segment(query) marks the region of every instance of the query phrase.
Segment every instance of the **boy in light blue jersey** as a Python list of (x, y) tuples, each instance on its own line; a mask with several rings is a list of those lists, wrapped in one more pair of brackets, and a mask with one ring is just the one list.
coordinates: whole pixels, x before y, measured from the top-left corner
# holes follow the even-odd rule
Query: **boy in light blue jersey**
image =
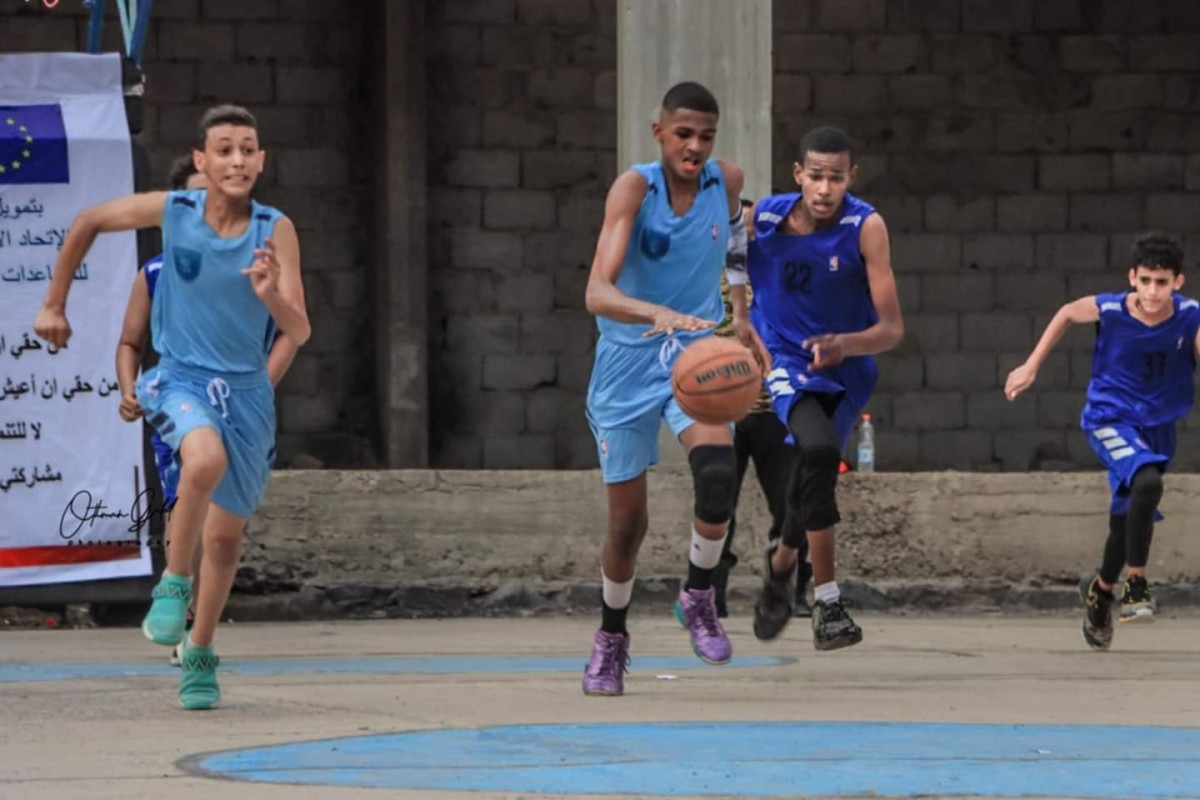
[(1200, 345), (1200, 303), (1178, 293), (1183, 285), (1183, 252), (1178, 242), (1160, 233), (1146, 233), (1136, 238), (1128, 278), (1133, 291), (1084, 297), (1061, 306), (1026, 362), (1009, 373), (1004, 390), (1010, 401), (1032, 386), (1046, 357), (1071, 324), (1094, 323), (1097, 331), (1091, 376), (1080, 423), (1088, 442), (1107, 471), (1111, 494), (1109, 529), (1100, 569), (1081, 580), (1080, 593), (1085, 606), (1083, 636), (1089, 646), (1100, 651), (1110, 647), (1113, 635), (1112, 608), (1116, 600), (1113, 590), (1124, 566), (1126, 573), (1119, 613), (1120, 622), (1153, 621), (1154, 607), (1145, 576), (1153, 528), (1164, 487), (1162, 479), (1176, 448), (1176, 422), (1188, 414), (1194, 403), (1194, 378)]
[(184, 638), (187, 610), (192, 593), (192, 557), (202, 534), (205, 580), (197, 597), (195, 625), (185, 644), (179, 698), (184, 709), (212, 709), (220, 698), (212, 639), (236, 572), (246, 521), (260, 502), (269, 476), (268, 460), (275, 434), (274, 394), (268, 375), (263, 336), (270, 320), (299, 347), (311, 334), (300, 275), (300, 252), (294, 224), (275, 209), (258, 204), (249, 197), (265, 161), (253, 115), (237, 106), (218, 106), (203, 115), (194, 159), (207, 184), (207, 191), (155, 192), (136, 194), (91, 207), (78, 214), (59, 253), (54, 277), (34, 324), (37, 334), (59, 348), (72, 336), (64, 307), (75, 271), (98, 233), (159, 226), (163, 229), (164, 259), (151, 312), (152, 341), (162, 360), (138, 381), (137, 401), (166, 444), (179, 454), (181, 469), (166, 567), (142, 627), (146, 637), (157, 643), (174, 647)]
[(637, 165), (617, 178), (610, 190), (586, 294), (586, 309), (596, 316), (600, 334), (587, 399), (587, 417), (597, 442), (601, 472), (608, 491), (609, 521), (602, 556), (602, 619), (583, 678), (584, 694), (622, 695), (630, 639), (626, 625), (638, 550), (648, 528), (646, 470), (658, 460), (657, 440), (660, 421), (665, 419), (687, 450), (696, 488), (688, 577), (676, 605), (676, 616), (689, 632), (694, 653), (707, 663), (724, 664), (732, 657), (729, 641), (717, 617), (712, 577), (719, 560), (737, 488), (731, 426), (700, 424), (685, 415), (673, 398), (669, 377), (676, 358), (690, 342), (709, 335), (724, 315), (719, 286), (732, 226), (742, 227), (739, 198), (744, 176), (734, 165), (710, 160), (719, 115), (716, 99), (699, 83), (680, 83), (667, 92), (652, 130), (662, 149), (659, 162)]
[[(138, 372), (144, 358), (151, 321), (152, 302), (163, 263), (163, 255), (159, 254), (146, 262), (136, 275), (127, 306), (116, 356), (116, 371), (121, 393), (119, 412), (123, 420), (132, 422), (142, 418), (142, 410), (135, 395)], [(170, 511), (176, 502), (180, 467), (177, 454), (162, 438), (157, 430), (152, 429), (150, 443), (154, 454), (162, 492), (161, 504), (151, 498), (150, 507)], [(279, 333), (273, 321), (269, 320), (263, 346), (268, 349), (268, 377), (275, 387), (290, 367), (298, 349), (289, 338)], [(194, 159), (190, 153), (175, 160), (170, 171), (169, 186), (174, 190), (206, 188), (205, 177), (196, 171)], [(194, 607), (202, 560), (202, 546), (198, 546), (193, 559), (193, 595), (185, 630), (190, 631), (193, 623)], [(173, 648), (169, 661), (174, 667), (182, 664), (183, 647), (181, 642)], [(165, 541), (170, 538), (168, 513), (166, 517)], [(268, 462), (273, 466), (274, 449)]]
[[(835, 494), (844, 443), (874, 389), (877, 373), (873, 355), (893, 348), (903, 339), (903, 324), (890, 257), (886, 224), (873, 207), (848, 192), (857, 174), (849, 137), (839, 129), (826, 127), (810, 131), (802, 140), (793, 172), (800, 191), (763, 198), (754, 207), (746, 274), (739, 279), (731, 274), (731, 300), (739, 336), (756, 330), (769, 351), (773, 367), (766, 378), (774, 409), (796, 449), (797, 462), (788, 485), (785, 516), (779, 541), (767, 550), (763, 587), (755, 607), (754, 633), (762, 641), (777, 638), (793, 615), (793, 589), (789, 586), (803, 541), (807, 540), (814, 584), (812, 619), (814, 646), (822, 651), (858, 644), (863, 634), (844, 608), (835, 576), (835, 525), (841, 520)], [(754, 294), (747, 326), (744, 282), (748, 280)]]

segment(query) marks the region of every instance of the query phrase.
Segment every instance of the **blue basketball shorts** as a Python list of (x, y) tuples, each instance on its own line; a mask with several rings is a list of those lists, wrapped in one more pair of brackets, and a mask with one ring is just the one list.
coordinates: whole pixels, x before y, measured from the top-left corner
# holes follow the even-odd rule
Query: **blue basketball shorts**
[(177, 498), (177, 494), (179, 475), (179, 461), (176, 457), (176, 452), (164, 442), (161, 436), (154, 430), (151, 436), (151, 445), (154, 452), (157, 470), (163, 494), (163, 505), (167, 508), (172, 508)]
[(602, 336), (597, 343), (594, 365), (588, 389), (586, 409), (588, 422), (596, 441), (603, 480), (607, 484), (622, 482), (636, 478), (659, 461), (658, 435), (660, 423), (664, 419), (676, 437), (695, 423), (678, 405), (671, 390), (671, 369), (686, 345), (677, 336), (659, 338), (644, 346), (631, 346), (613, 343)]
[(164, 359), (159, 365), (142, 375), (137, 384), (137, 395), (146, 419), (156, 430), (166, 448), (177, 454), (185, 437), (192, 431), (205, 427), (212, 428), (221, 438), (227, 457), (227, 469), (210, 500), (230, 513), (244, 518), (251, 516), (260, 504), (270, 477), (270, 464), (273, 457), (276, 426), (274, 391), (265, 372), (246, 375), (219, 373), (184, 365)]
[[(830, 369), (812, 370), (808, 361), (772, 351), (772, 368), (767, 377), (767, 387), (776, 416), (788, 427), (791, 410), (797, 400), (807, 394), (817, 395), (833, 423), (840, 444), (844, 447), (849, 435), (854, 429), (859, 415), (869, 400), (876, 381), (876, 373), (873, 360), (861, 359), (848, 360), (838, 367)], [(787, 442), (795, 444), (789, 430)]]
[[(1136, 427), (1118, 424), (1083, 430), (1089, 444), (1107, 470), (1112, 498), (1110, 508), (1110, 515), (1125, 515), (1128, 511), (1130, 485), (1135, 474), (1145, 465), (1159, 465), (1160, 470), (1165, 472), (1176, 449), (1176, 427), (1174, 422), (1150, 427)], [(1156, 520), (1162, 516), (1156, 513)]]

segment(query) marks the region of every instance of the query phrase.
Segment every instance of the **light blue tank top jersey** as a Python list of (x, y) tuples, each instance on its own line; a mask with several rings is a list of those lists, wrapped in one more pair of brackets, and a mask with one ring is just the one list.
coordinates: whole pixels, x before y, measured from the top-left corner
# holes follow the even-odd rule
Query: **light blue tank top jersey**
[(827, 334), (860, 332), (876, 324), (877, 316), (870, 292), (865, 262), (860, 249), (861, 226), (875, 210), (871, 205), (849, 193), (845, 195), (839, 217), (831, 224), (806, 235), (791, 235), (780, 232), (778, 227), (801, 199), (799, 192), (766, 197), (756, 205), (753, 240), (748, 249), (748, 274), (753, 291), (752, 321), (769, 349), (811, 358), (802, 343), (806, 338)]
[(255, 249), (263, 246), (282, 214), (274, 208), (251, 202), (251, 221), (242, 237), (220, 238), (204, 220), (205, 190), (169, 192), (163, 214), (164, 263), (157, 279), (152, 306), (153, 347), (162, 357), (190, 366), (220, 373), (239, 374), (265, 372), (267, 361), (266, 354), (276, 328), (272, 316), (253, 291), (249, 277), (241, 273), (253, 263)]
[[(647, 180), (647, 191), (633, 225), (625, 258), (616, 285), (626, 295), (670, 308), (675, 311), (720, 323), (724, 312), (720, 288), (729, 231), (729, 202), (722, 169), (716, 161), (708, 160), (700, 173), (700, 188), (690, 209), (681, 217), (674, 213), (661, 163), (640, 164), (632, 167)], [(652, 327), (647, 324), (623, 323), (598, 316), (597, 323), (602, 338), (626, 346), (662, 346), (662, 337), (645, 338), (643, 334)], [(711, 329), (696, 333), (680, 332), (679, 337), (692, 338), (711, 334)]]
[(1195, 342), (1200, 324), (1200, 302), (1178, 294), (1173, 295), (1174, 312), (1170, 318), (1154, 326), (1148, 326), (1131, 315), (1126, 302), (1127, 292), (1096, 295), (1099, 313), (1091, 379), (1088, 384), (1087, 401), (1081, 415), (1081, 426), (1086, 430), (1116, 423), (1138, 427), (1152, 427), (1174, 422), (1188, 414), (1194, 404)]

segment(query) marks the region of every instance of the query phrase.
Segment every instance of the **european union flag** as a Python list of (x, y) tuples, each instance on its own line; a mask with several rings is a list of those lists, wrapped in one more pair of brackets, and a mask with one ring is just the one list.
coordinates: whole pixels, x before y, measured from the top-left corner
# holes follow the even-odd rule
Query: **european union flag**
[(41, 105), (0, 106), (0, 184), (40, 184), (69, 183), (68, 146), (61, 106), (57, 104), (39, 104)]

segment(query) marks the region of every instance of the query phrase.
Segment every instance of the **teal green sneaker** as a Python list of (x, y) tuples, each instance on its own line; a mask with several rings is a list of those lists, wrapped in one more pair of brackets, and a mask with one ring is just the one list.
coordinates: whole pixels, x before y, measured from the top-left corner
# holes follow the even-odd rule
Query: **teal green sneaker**
[(142, 630), (147, 639), (157, 644), (171, 646), (178, 644), (184, 637), (187, 614), (192, 592), (192, 585), (189, 577), (176, 575), (164, 575), (152, 592), (152, 604), (142, 624)]
[(211, 647), (202, 647), (189, 643), (183, 644), (182, 671), (178, 695), (181, 707), (186, 710), (207, 710), (217, 707), (221, 697), (216, 675), (220, 660)]

